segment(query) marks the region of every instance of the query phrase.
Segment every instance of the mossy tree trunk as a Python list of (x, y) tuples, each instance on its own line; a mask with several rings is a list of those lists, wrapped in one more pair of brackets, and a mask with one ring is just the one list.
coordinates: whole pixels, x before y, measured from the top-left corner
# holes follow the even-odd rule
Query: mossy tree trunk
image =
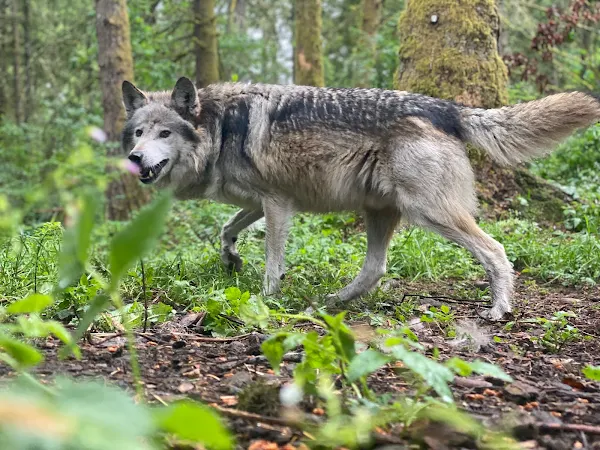
[[(439, 98), (453, 100), (469, 106), (489, 108), (499, 107), (508, 103), (507, 85), (508, 81), (506, 68), (498, 52), (498, 41), (500, 26), (499, 16), (494, 0), (408, 0), (406, 8), (399, 19), (400, 49), (399, 54), (400, 60), (395, 82), (396, 89), (420, 93)], [(483, 156), (481, 152), (471, 151), (471, 158), (477, 175), (479, 196), (483, 204), (491, 206), (486, 212), (496, 215), (507, 207), (518, 206), (514, 199), (519, 193), (539, 201), (535, 208), (527, 209), (539, 211), (539, 219), (546, 220), (550, 217), (561, 213), (560, 206), (567, 198), (563, 193), (523, 169), (503, 169)]]
[(23, 118), (24, 122), (28, 122), (32, 111), (35, 105), (32, 104), (33, 100), (32, 89), (32, 69), (31, 65), (32, 61), (32, 47), (31, 28), (32, 30), (30, 0), (22, 0), (23, 10), (23, 23), (24, 45), (24, 61), (25, 83), (25, 89), (23, 113)]
[(381, 16), (383, 4), (383, 0), (363, 0), (363, 8), (362, 29), (363, 33), (371, 37), (374, 37), (378, 30), (381, 20)]
[[(133, 67), (129, 23), (126, 0), (96, 0), (96, 26), (98, 42), (98, 58), (104, 115), (104, 128), (109, 144), (109, 156), (123, 156), (120, 145), (120, 135), (125, 119), (125, 111), (122, 102), (121, 87), (123, 80), (133, 81)], [(115, 179), (111, 181), (107, 190), (107, 217), (112, 220), (127, 220), (131, 212), (146, 203), (149, 199), (149, 191), (142, 189), (141, 184), (133, 177), (128, 174), (115, 175)]]
[(353, 75), (354, 84), (359, 87), (372, 87), (374, 67), (377, 56), (377, 44), (376, 42), (377, 34), (381, 21), (381, 17), (383, 5), (383, 0), (362, 0), (362, 7), (361, 36), (358, 42), (357, 54), (361, 55), (360, 62), (355, 68)]
[(229, 0), (228, 12), (227, 33), (237, 32), (241, 34), (245, 34), (247, 30), (246, 23), (246, 0)]
[(196, 58), (196, 83), (198, 87), (204, 87), (208, 85), (219, 81), (219, 63), (215, 12), (214, 14), (215, 4), (214, 0), (194, 0), (194, 51)]
[(9, 79), (8, 74), (8, 53), (9, 55), (8, 42), (9, 37), (8, 33), (10, 29), (9, 24), (8, 0), (0, 0), (0, 55), (5, 55), (5, 57), (0, 57), (0, 125), (3, 121), (8, 109), (8, 93), (7, 84)]
[(298, 85), (324, 86), (324, 74), (321, 31), (322, 27), (322, 17), (321, 0), (295, 0), (295, 6), (294, 17), (295, 21), (294, 82)]
[(13, 58), (13, 97), (14, 105), (15, 123), (20, 124), (22, 120), (22, 107), (21, 84), (21, 43), (20, 30), (21, 26), (20, 21), (19, 0), (12, 0), (12, 8)]

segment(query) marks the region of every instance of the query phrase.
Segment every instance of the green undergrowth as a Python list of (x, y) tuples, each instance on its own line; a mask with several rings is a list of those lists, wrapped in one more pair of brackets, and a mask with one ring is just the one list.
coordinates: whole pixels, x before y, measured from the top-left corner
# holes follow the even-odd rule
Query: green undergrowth
[[(225, 290), (231, 287), (257, 294), (260, 290), (264, 265), (264, 228), (260, 225), (240, 235), (237, 245), (245, 263), (243, 272), (231, 275), (222, 267), (219, 256), (219, 228), (235, 210), (231, 207), (204, 202), (177, 203), (158, 247), (144, 258), (144, 274), (139, 263), (126, 273), (121, 290), (126, 301), (140, 301), (144, 299), (143, 285), (147, 296), (178, 309), (205, 309), (212, 299), (225, 299)], [(366, 249), (366, 235), (354, 227), (354, 215), (300, 215), (295, 220), (287, 247), (288, 270), (282, 295), (272, 300), (272, 307), (294, 310), (308, 306), (309, 299), (318, 303), (324, 296), (339, 289), (359, 272)], [(600, 248), (600, 239), (595, 233), (561, 231), (544, 228), (532, 222), (515, 217), (507, 220), (481, 224), (484, 230), (504, 245), (508, 256), (517, 271), (544, 282), (550, 281), (566, 285), (594, 284), (600, 276), (600, 261), (596, 256)], [(393, 240), (389, 253), (387, 278), (398, 278), (411, 282), (425, 282), (451, 279), (469, 281), (484, 277), (483, 270), (467, 251), (441, 237), (418, 228), (408, 227), (399, 230)], [(46, 223), (41, 226), (24, 230), (17, 236), (4, 241), (0, 249), (0, 285), (3, 297), (16, 299), (33, 292), (48, 293), (56, 281), (58, 270), (58, 259), (63, 231), (60, 223)], [(51, 311), (59, 318), (76, 317), (99, 288), (91, 278), (83, 276), (79, 282), (69, 288)], [(107, 273), (107, 242), (123, 224), (105, 223), (95, 231), (91, 263), (100, 273)]]

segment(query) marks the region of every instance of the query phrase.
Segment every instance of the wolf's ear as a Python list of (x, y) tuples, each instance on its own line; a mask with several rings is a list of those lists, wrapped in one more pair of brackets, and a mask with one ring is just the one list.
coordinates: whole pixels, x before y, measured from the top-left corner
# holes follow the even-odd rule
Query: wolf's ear
[(148, 99), (143, 92), (138, 89), (130, 82), (125, 80), (122, 84), (122, 91), (123, 101), (128, 117), (131, 117), (136, 110), (144, 106), (148, 103)]
[(171, 102), (175, 110), (185, 119), (195, 124), (200, 112), (200, 105), (196, 88), (191, 80), (185, 77), (181, 77), (177, 82), (173, 90), (171, 97)]

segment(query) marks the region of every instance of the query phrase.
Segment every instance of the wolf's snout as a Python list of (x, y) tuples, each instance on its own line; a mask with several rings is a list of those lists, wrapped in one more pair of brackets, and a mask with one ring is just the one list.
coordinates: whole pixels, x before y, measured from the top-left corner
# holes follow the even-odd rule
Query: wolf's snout
[(142, 159), (143, 155), (143, 153), (139, 151), (133, 151), (129, 154), (128, 158), (130, 161), (136, 164), (141, 166)]

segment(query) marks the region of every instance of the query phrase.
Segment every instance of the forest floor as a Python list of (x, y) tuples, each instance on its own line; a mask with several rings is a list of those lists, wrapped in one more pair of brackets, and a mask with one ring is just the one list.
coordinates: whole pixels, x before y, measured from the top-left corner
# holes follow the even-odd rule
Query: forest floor
[[(587, 381), (580, 370), (587, 365), (598, 365), (600, 358), (600, 288), (577, 289), (519, 281), (516, 292), (517, 313), (511, 323), (481, 323), (476, 314), (477, 308), (464, 301), (449, 301), (453, 313), (452, 322), (422, 322), (418, 317), (431, 306), (439, 306), (446, 301), (435, 296), (456, 296), (452, 282), (446, 281), (425, 286), (413, 283), (393, 282), (388, 293), (390, 301), (401, 301), (403, 292), (427, 291), (432, 298), (421, 298), (409, 323), (428, 353), (437, 347), (442, 361), (455, 355), (469, 361), (477, 358), (498, 365), (515, 380), (512, 384), (479, 376), (455, 379), (452, 389), (457, 406), (490, 427), (499, 427), (513, 435), (525, 449), (600, 449), (600, 383)], [(277, 388), (291, 380), (293, 369), (303, 355), (294, 352), (285, 357), (279, 375), (275, 375), (261, 352), (260, 344), (267, 336), (257, 332), (224, 338), (214, 338), (202, 334), (202, 313), (180, 315), (148, 332), (136, 332), (136, 343), (146, 398), (152, 403), (170, 402), (179, 398), (191, 397), (218, 408), (237, 438), (238, 448), (275, 449), (309, 440), (311, 436), (285, 420), (279, 410), (278, 397), (263, 399), (256, 397), (241, 410), (238, 396), (244, 387), (253, 381), (261, 380)], [(78, 378), (100, 378), (133, 391), (133, 379), (125, 338), (118, 333), (92, 333), (87, 341), (81, 345), (82, 359), (58, 360), (58, 342), (50, 338), (40, 346), (47, 359), (33, 372), (48, 382), (59, 373)], [(475, 448), (470, 440), (439, 425), (419, 423), (406, 430), (393, 426), (378, 430), (374, 438), (378, 445), (395, 444), (397, 449), (408, 448), (450, 449)], [(580, 331), (576, 337), (567, 335), (566, 342), (551, 354), (539, 341), (545, 331), (534, 319), (567, 309), (575, 314), (568, 321)], [(367, 382), (377, 394), (410, 395), (412, 387), (396, 374), (397, 367), (388, 365), (372, 374)], [(347, 318), (360, 340), (361, 334), (367, 341), (372, 327), (366, 320), (353, 321), (351, 311)], [(448, 338), (448, 327), (472, 335), (467, 344)], [(307, 412), (318, 420), (323, 411), (314, 404), (306, 403)], [(0, 377), (11, 376), (5, 367), (0, 366)], [(303, 331), (313, 326), (302, 324)]]

